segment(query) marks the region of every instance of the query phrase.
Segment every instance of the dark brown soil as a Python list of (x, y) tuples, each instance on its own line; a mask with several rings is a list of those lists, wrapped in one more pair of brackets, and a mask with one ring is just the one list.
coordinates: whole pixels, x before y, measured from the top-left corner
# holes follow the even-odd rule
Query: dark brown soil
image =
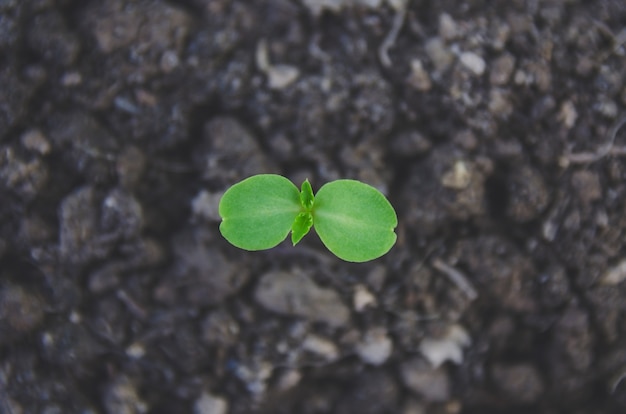
[[(215, 414), (233, 413), (588, 414), (626, 413), (626, 4), (623, 0), (431, 1), (325, 0), (0, 0), (0, 413)], [(328, 253), (313, 233), (294, 248), (287, 243), (271, 250), (253, 253), (238, 250), (220, 237), (217, 204), (224, 189), (249, 175), (279, 173), (298, 183), (308, 177), (315, 189), (336, 178), (357, 178), (384, 191), (399, 212), (398, 243), (385, 257), (365, 264), (344, 263)]]

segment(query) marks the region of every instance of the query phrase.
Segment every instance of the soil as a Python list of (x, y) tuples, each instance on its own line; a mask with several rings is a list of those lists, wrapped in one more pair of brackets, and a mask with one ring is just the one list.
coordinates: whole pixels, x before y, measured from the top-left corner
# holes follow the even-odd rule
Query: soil
[[(348, 413), (457, 414), (490, 413), (593, 414), (626, 412), (626, 71), (626, 3), (620, 0), (577, 1), (275, 0), (0, 0), (0, 413), (153, 413)], [(397, 244), (385, 257), (363, 264), (346, 263), (331, 255), (313, 233), (294, 248), (286, 242), (273, 250), (247, 253), (230, 245), (219, 235), (217, 207), (222, 192), (239, 180), (258, 173), (281, 173), (298, 184), (308, 177), (315, 189), (336, 178), (355, 178), (375, 186), (387, 195), (398, 212)]]

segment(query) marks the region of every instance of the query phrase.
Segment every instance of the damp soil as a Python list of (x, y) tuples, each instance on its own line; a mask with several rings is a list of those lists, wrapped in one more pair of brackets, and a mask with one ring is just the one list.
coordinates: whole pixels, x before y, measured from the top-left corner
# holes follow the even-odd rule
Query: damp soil
[[(457, 414), (492, 413), (593, 414), (626, 412), (626, 3), (618, 0), (571, 1), (193, 0), (0, 0), (0, 413), (214, 414), (237, 413), (440, 413)], [(286, 243), (265, 252), (245, 252), (230, 245), (218, 234), (220, 194), (239, 180), (258, 173), (283, 174), (298, 184), (308, 177), (315, 189), (337, 178), (359, 179), (386, 193), (398, 213), (397, 243), (385, 257), (363, 264), (345, 263), (330, 254), (312, 233), (295, 248)]]

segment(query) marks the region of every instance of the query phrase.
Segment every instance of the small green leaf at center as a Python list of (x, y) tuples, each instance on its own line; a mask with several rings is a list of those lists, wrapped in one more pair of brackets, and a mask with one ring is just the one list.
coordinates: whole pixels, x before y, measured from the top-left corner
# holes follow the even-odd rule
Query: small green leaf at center
[(308, 233), (313, 224), (313, 217), (311, 213), (307, 212), (300, 212), (296, 217), (293, 223), (292, 228), (292, 242), (294, 246)]
[(305, 179), (301, 186), (300, 200), (302, 205), (306, 211), (310, 211), (313, 207), (314, 203), (314, 197), (311, 185), (307, 179)]

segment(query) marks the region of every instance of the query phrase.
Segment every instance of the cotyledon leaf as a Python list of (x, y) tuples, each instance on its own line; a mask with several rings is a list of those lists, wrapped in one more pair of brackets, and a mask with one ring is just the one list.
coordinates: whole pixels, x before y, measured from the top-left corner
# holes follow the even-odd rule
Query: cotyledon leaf
[(296, 218), (301, 211), (300, 194), (297, 187), (285, 177), (273, 174), (260, 174), (248, 178), (234, 185), (226, 191), (220, 201), (219, 208), (219, 213), (222, 218), (220, 226), (220, 231), (224, 238), (236, 247), (252, 251), (273, 248), (286, 238)]
[(315, 195), (313, 227), (326, 247), (333, 253), (341, 259), (352, 262), (363, 262), (377, 258), (388, 252), (395, 243), (396, 237), (394, 230), (397, 225), (397, 217), (395, 211), (385, 196), (372, 186), (353, 180), (337, 180), (326, 184)]

